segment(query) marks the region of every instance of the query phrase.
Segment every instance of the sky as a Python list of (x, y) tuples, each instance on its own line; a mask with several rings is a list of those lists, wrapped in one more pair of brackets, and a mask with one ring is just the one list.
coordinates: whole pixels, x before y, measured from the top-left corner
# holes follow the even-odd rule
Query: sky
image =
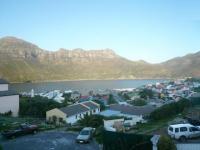
[(0, 37), (9, 36), (14, 36), (31, 42), (44, 49), (54, 51), (60, 48), (72, 49), (77, 48), (82, 48), (87, 50), (92, 49), (102, 49), (109, 48), (114, 50), (119, 55), (132, 60), (144, 60), (151, 63), (159, 63), (178, 56), (182, 56), (190, 53), (194, 53), (200, 50), (200, 0), (0, 0)]

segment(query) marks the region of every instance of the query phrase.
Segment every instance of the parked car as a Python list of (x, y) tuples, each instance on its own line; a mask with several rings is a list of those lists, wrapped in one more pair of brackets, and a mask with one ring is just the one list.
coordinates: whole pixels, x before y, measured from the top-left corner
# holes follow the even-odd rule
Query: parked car
[(27, 134), (35, 133), (34, 134), (38, 131), (38, 126), (36, 125), (32, 125), (25, 123), (26, 124), (21, 124), (18, 129), (13, 130), (5, 131), (2, 132), (2, 135), (7, 138), (15, 138), (15, 137)]
[(168, 128), (168, 133), (171, 137), (172, 138), (183, 141), (187, 141), (185, 140), (192, 138), (200, 137), (200, 128), (198, 126), (194, 126), (190, 124), (176, 124), (174, 125), (170, 125)]
[(93, 132), (94, 132), (94, 128), (88, 127), (84, 127), (86, 128), (83, 128), (77, 137), (76, 140), (77, 143), (89, 143), (92, 138)]

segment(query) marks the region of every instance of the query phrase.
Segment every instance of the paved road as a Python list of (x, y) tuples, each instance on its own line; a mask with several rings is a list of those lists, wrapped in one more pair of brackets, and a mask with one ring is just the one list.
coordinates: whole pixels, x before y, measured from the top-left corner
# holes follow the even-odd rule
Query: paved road
[(75, 143), (75, 139), (77, 136), (77, 134), (75, 133), (68, 133), (64, 131), (49, 131), (47, 132), (41, 132), (34, 135), (29, 135), (21, 137), (11, 140), (6, 140), (0, 141), (2, 145), (5, 150), (99, 150), (98, 144), (94, 142), (94, 141), (88, 144), (79, 144)]

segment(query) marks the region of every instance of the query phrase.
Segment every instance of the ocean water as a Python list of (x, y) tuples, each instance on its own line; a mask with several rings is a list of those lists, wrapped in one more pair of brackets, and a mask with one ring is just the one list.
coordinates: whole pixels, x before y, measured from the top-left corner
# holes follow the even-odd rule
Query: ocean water
[(92, 80), (72, 81), (67, 81), (51, 82), (31, 83), (20, 83), (10, 84), (10, 88), (18, 92), (30, 92), (33, 88), (36, 93), (43, 92), (45, 92), (55, 90), (59, 90), (63, 91), (68, 90), (77, 90), (81, 92), (81, 93), (85, 93), (91, 90), (98, 90), (115, 89), (134, 88), (140, 87), (140, 86), (148, 84), (154, 84), (158, 82), (160, 82), (169, 81), (166, 79), (141, 79), (139, 80)]

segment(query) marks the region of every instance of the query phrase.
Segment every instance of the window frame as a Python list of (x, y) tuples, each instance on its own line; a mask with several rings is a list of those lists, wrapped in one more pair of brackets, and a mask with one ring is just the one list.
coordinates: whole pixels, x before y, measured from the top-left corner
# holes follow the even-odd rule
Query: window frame
[(188, 130), (188, 128), (186, 127), (180, 127), (180, 132), (187, 132)]

